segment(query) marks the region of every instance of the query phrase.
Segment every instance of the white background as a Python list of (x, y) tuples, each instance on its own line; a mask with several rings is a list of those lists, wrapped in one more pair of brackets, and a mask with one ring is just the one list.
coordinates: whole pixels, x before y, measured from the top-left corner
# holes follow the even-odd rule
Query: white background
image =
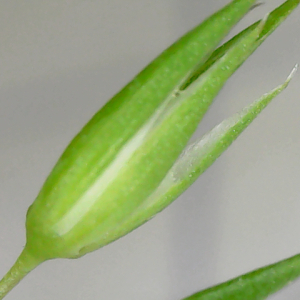
[[(38, 300), (57, 299), (163, 300), (179, 299), (201, 289), (300, 252), (300, 160), (299, 156), (300, 110), (300, 77), (297, 73), (289, 88), (272, 103), (228, 150), (193, 186), (168, 208), (148, 223), (127, 236), (104, 248), (77, 260), (55, 260), (44, 263), (31, 273), (8, 295), (6, 299)], [(229, 1), (221, 0), (208, 1), (190, 0), (53, 0), (49, 1), (31, 0), (9, 0), (0, 3), (0, 267), (1, 276), (10, 268), (25, 244), (25, 214), (58, 157), (71, 139), (98, 109), (152, 59), (180, 36)], [(261, 47), (226, 85), (202, 123), (198, 133), (202, 133), (283, 81), (296, 63), (300, 61), (300, 10), (298, 9)], [(237, 31), (255, 21), (283, 1), (268, 1), (251, 12), (232, 32)], [(300, 281), (272, 298), (295, 300), (300, 298)]]

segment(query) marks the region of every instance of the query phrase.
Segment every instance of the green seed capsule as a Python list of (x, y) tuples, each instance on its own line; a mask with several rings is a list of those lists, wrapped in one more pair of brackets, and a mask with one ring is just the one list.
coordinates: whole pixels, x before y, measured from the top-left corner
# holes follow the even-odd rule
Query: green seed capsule
[(27, 231), (27, 247), (47, 259), (59, 257), (73, 258), (81, 256), (106, 244), (110, 238), (108, 232), (122, 224), (155, 191), (186, 145), (208, 107), (226, 80), (247, 56), (262, 27), (259, 26), (240, 41), (225, 58), (211, 68), (192, 85), (184, 90), (180, 88), (197, 64), (201, 63), (214, 49), (231, 28), (251, 7), (255, 1), (240, 1), (234, 1), (187, 34), (167, 50), (153, 62), (98, 112), (69, 145), (47, 179), (40, 193), (28, 212), (26, 225)]
[(15, 264), (0, 282), (0, 299), (30, 271), (43, 261), (54, 258), (76, 258), (116, 240), (142, 224), (164, 208), (186, 189), (237, 137), (272, 99), (287, 86), (290, 78), (283, 84), (251, 105), (240, 114), (223, 122), (201, 140), (186, 148), (188, 142), (212, 102), (226, 81), (236, 70), (280, 23), (299, 5), (300, 0), (288, 0), (260, 22), (255, 23), (217, 49), (215, 49), (222, 39), (247, 11), (255, 4), (256, 0), (235, 0), (184, 36), (165, 51), (102, 108), (72, 141), (65, 151), (48, 177), (36, 199), (27, 212), (26, 224), (27, 238), (26, 246)]

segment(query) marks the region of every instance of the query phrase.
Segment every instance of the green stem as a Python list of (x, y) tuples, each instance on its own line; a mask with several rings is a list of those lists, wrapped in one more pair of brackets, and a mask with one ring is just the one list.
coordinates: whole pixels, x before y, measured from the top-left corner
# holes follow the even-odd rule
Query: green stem
[(28, 252), (26, 247), (25, 247), (13, 266), (12, 267), (2, 279), (0, 282), (0, 300), (4, 298), (6, 294), (22, 280), (25, 276), (42, 262), (41, 260), (34, 257)]

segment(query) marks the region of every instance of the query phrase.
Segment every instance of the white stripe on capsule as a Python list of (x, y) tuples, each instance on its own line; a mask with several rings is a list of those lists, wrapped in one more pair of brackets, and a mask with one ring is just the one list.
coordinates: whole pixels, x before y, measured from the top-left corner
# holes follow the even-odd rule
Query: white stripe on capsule
[(98, 199), (102, 196), (105, 191), (113, 182), (117, 177), (121, 170), (131, 158), (136, 150), (144, 143), (148, 135), (157, 125), (161, 123), (173, 108), (172, 100), (177, 100), (174, 96), (170, 96), (165, 100), (148, 121), (121, 149), (117, 156), (111, 163), (82, 196), (75, 202), (73, 206), (53, 227), (57, 234), (62, 235), (67, 234), (89, 211)]

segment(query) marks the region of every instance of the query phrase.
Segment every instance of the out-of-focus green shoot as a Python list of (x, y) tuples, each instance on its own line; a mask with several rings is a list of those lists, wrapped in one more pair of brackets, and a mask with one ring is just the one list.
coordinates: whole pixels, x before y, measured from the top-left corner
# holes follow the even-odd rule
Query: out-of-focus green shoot
[(185, 35), (166, 50), (139, 74), (101, 109), (71, 142), (51, 172), (36, 199), (28, 211), (26, 221), (27, 242), (23, 251), (13, 267), (0, 282), (0, 300), (4, 297), (25, 275), (43, 261), (55, 258), (76, 258), (99, 248), (128, 233), (148, 220), (174, 200), (195, 181), (195, 179), (213, 163), (274, 97), (286, 87), (290, 78), (282, 85), (264, 96), (235, 116), (224, 121), (198, 142), (188, 145), (189, 140), (214, 99), (228, 79), (277, 26), (296, 8), (300, 1), (289, 0), (263, 19), (249, 27), (222, 46), (216, 49), (218, 45), (231, 29), (255, 4), (256, 0), (234, 0)]
[(284, 287), (300, 276), (300, 254), (264, 267), (248, 273), (218, 285), (202, 291), (183, 299), (184, 300), (262, 300), (266, 298)]

